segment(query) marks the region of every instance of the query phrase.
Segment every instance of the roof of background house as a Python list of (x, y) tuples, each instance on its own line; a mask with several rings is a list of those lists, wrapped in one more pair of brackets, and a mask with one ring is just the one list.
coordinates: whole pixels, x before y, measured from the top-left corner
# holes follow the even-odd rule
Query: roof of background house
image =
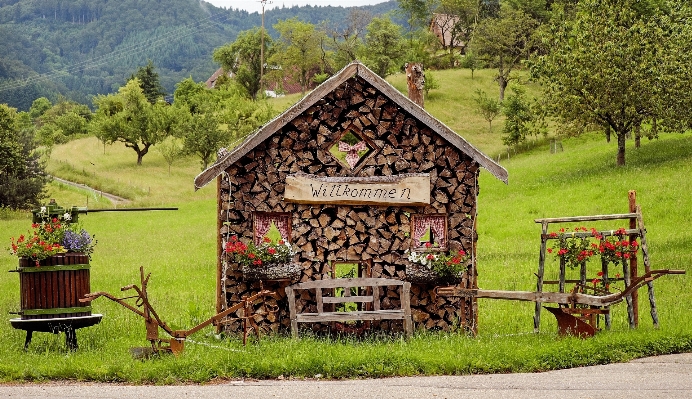
[[(459, 17), (451, 14), (443, 14), (435, 13), (432, 17), (430, 25), (430, 28), (435, 35), (441, 40), (444, 45), (450, 44), (454, 47), (464, 47), (465, 43), (460, 40), (456, 39), (452, 42), (452, 37), (453, 27), (459, 22)], [(441, 27), (445, 27), (444, 32), (443, 32)]]

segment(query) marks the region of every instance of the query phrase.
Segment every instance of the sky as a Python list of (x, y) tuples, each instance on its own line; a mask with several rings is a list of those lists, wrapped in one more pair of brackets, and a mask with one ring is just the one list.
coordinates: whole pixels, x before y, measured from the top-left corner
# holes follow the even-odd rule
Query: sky
[[(378, 4), (387, 0), (267, 0), (265, 6), (265, 11), (273, 8), (290, 7), (295, 5), (300, 6), (308, 5), (317, 6), (337, 6), (348, 7)], [(246, 10), (249, 12), (261, 12), (262, 8), (260, 0), (204, 0), (218, 7), (240, 9)]]

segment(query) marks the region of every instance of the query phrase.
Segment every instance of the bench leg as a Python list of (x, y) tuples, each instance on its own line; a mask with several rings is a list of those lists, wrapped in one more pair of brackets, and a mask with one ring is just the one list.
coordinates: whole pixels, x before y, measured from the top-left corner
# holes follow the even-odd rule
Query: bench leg
[(408, 338), (412, 337), (413, 327), (412, 319), (409, 315), (409, 317), (404, 318), (404, 326), (405, 336)]
[(296, 319), (292, 319), (291, 322), (291, 332), (292, 338), (297, 339), (298, 337), (298, 323)]

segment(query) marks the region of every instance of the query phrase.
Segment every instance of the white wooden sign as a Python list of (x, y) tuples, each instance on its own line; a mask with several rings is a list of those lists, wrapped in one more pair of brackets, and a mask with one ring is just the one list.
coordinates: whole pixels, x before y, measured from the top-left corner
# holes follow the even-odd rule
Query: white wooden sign
[(405, 174), (394, 176), (353, 177), (324, 177), (305, 174), (295, 174), (286, 176), (284, 200), (288, 202), (324, 204), (381, 205), (425, 205), (430, 204), (430, 174)]

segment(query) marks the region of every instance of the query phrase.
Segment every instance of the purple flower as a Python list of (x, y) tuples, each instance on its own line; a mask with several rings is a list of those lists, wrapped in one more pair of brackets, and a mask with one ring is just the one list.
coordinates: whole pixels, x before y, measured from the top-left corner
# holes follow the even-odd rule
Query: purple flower
[(92, 236), (85, 230), (83, 229), (78, 233), (68, 229), (65, 233), (62, 244), (67, 252), (77, 252), (81, 253), (90, 254), (93, 250), (93, 248), (96, 243)]

